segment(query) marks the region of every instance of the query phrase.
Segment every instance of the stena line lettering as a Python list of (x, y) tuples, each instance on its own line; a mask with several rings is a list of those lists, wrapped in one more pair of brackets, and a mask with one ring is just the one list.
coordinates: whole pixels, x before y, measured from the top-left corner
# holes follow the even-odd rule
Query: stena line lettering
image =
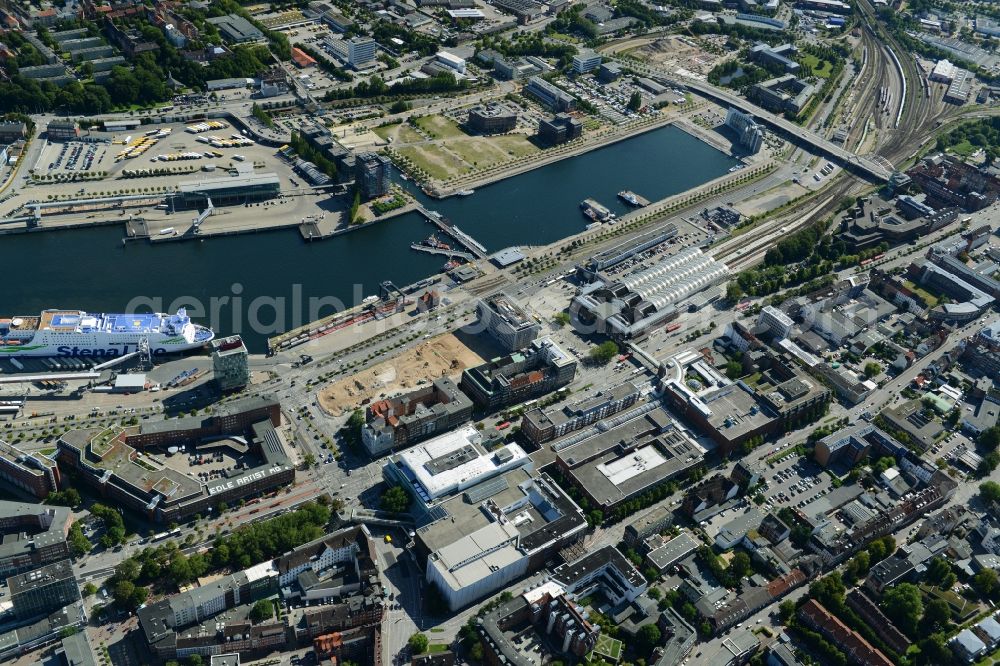
[(63, 357), (84, 357), (107, 358), (112, 358), (129, 353), (129, 346), (125, 345), (120, 349), (98, 349), (63, 346), (57, 347), (57, 355)]

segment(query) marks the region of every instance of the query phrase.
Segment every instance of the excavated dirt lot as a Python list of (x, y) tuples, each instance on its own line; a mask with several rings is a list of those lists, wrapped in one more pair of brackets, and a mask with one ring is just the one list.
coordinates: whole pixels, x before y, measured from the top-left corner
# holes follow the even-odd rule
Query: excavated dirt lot
[(318, 392), (319, 405), (328, 413), (338, 415), (359, 407), (374, 399), (392, 395), (415, 388), (420, 380), (430, 381), (441, 376), (458, 376), (465, 368), (481, 364), (484, 360), (452, 334), (446, 334), (427, 341), (412, 349), (352, 376), (325, 387)]

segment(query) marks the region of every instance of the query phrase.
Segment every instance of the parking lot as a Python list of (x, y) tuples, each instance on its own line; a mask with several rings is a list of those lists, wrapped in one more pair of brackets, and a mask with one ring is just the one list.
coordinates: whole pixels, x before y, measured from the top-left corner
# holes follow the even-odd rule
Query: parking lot
[(805, 508), (829, 492), (832, 481), (819, 464), (794, 452), (790, 452), (777, 461), (764, 467), (763, 479), (766, 484), (762, 491), (766, 501), (762, 508), (769, 510), (778, 510), (785, 506), (799, 508)]

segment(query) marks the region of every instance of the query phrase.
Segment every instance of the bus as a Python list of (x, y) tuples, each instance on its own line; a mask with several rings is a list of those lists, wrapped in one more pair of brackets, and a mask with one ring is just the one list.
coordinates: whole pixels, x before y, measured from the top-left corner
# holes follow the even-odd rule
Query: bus
[(163, 532), (155, 534), (151, 537), (150, 542), (153, 543), (161, 541), (171, 537), (177, 537), (181, 536), (181, 528), (175, 528), (174, 530), (168, 531)]

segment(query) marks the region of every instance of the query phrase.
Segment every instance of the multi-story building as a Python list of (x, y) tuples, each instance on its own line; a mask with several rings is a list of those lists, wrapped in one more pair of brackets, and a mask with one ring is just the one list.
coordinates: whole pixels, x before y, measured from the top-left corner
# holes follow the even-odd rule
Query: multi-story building
[(473, 403), (449, 378), (439, 378), (430, 385), (396, 397), (379, 400), (368, 405), (366, 409), (366, 422), (362, 427), (362, 441), (371, 456), (378, 456), (394, 448), (402, 448), (432, 435), (448, 431), (471, 418)]
[(661, 505), (639, 518), (626, 525), (624, 532), (624, 542), (630, 546), (635, 547), (648, 537), (663, 531), (673, 524), (674, 514), (669, 507)]
[(474, 602), (521, 577), (540, 570), (553, 557), (582, 538), (588, 526), (582, 509), (547, 475), (535, 476), (525, 467), (518, 467), (500, 475), (485, 479), (462, 492), (439, 501), (428, 514), (430, 521), (416, 530), (413, 552), (425, 568), (428, 581), (433, 583), (448, 601), (450, 607), (456, 609)]
[[(224, 404), (215, 415), (207, 418), (189, 417), (157, 422), (143, 422), (142, 426), (125, 429), (77, 429), (63, 434), (58, 444), (58, 459), (79, 471), (79, 479), (122, 507), (137, 512), (155, 522), (173, 522), (197, 514), (205, 514), (221, 504), (234, 504), (239, 501), (291, 483), (295, 477), (295, 468), (288, 457), (275, 426), (280, 424), (280, 404), (263, 399), (247, 398)], [(194, 446), (208, 438), (223, 440), (235, 437), (245, 438), (245, 443), (234, 440), (240, 454), (248, 451), (260, 461), (257, 466), (232, 472), (222, 479), (199, 480), (166, 464), (154, 475), (136, 454), (139, 449)]]
[(546, 106), (557, 112), (564, 112), (574, 107), (576, 99), (573, 96), (538, 76), (534, 76), (529, 79), (528, 84), (523, 89), (525, 93), (535, 98)]
[(47, 614), (80, 600), (80, 591), (72, 567), (71, 561), (67, 559), (49, 564), (37, 569), (11, 576), (7, 580), (14, 616), (19, 620), (26, 620)]
[(68, 558), (71, 554), (67, 535), (72, 522), (70, 509), (63, 507), (0, 501), (0, 568), (0, 579)]
[(479, 322), (506, 351), (511, 352), (524, 348), (536, 338), (541, 330), (541, 324), (533, 317), (513, 298), (503, 293), (499, 293), (478, 301), (477, 308)]
[(326, 43), (341, 60), (356, 70), (366, 68), (375, 62), (378, 49), (377, 41), (369, 37), (357, 36), (347, 39), (329, 39)]
[(813, 599), (809, 599), (798, 611), (800, 619), (809, 626), (817, 630), (830, 640), (847, 655), (855, 663), (864, 666), (892, 666), (893, 662), (880, 651), (874, 647), (859, 634), (844, 624), (841, 620), (831, 613), (820, 603)]
[(579, 402), (564, 406), (558, 410), (546, 410), (536, 408), (526, 412), (522, 420), (522, 433), (535, 444), (541, 444), (587, 427), (607, 417), (622, 411), (636, 404), (642, 396), (641, 390), (634, 383), (626, 382), (600, 392)]
[(538, 130), (538, 136), (541, 141), (549, 145), (555, 145), (571, 141), (582, 136), (583, 125), (580, 120), (564, 113), (559, 113), (551, 119), (543, 119), (539, 121)]
[(518, 116), (517, 112), (503, 105), (497, 104), (484, 104), (472, 108), (469, 112), (467, 123), (468, 129), (481, 134), (493, 134), (510, 132), (516, 128)]
[(213, 340), (210, 346), (214, 378), (222, 392), (239, 390), (247, 386), (251, 376), (248, 351), (240, 336), (230, 336)]
[(758, 325), (767, 327), (777, 339), (788, 338), (795, 322), (786, 314), (774, 306), (768, 305), (762, 309), (758, 318)]
[(573, 56), (572, 63), (573, 71), (579, 74), (587, 73), (599, 67), (602, 61), (602, 56), (594, 51), (587, 49), (579, 52)]
[(391, 185), (390, 176), (391, 161), (383, 155), (369, 152), (356, 155), (355, 166), (355, 175), (356, 185), (360, 191), (363, 200), (367, 200), (387, 194)]
[(747, 95), (750, 99), (770, 111), (778, 113), (787, 112), (797, 116), (805, 107), (816, 92), (815, 86), (801, 79), (796, 78), (793, 74), (788, 74), (753, 85)]
[(731, 107), (727, 113), (725, 125), (736, 133), (739, 145), (746, 149), (751, 154), (756, 154), (763, 145), (764, 134), (763, 129), (754, 119), (752, 115), (741, 112)]
[(789, 43), (773, 47), (765, 43), (759, 43), (751, 48), (751, 59), (761, 63), (775, 65), (783, 69), (785, 73), (796, 74), (800, 71), (800, 64), (787, 56), (794, 56), (799, 52), (793, 44)]
[(566, 481), (580, 490), (593, 508), (603, 511), (608, 518), (624, 504), (702, 464), (705, 451), (684, 428), (677, 423), (655, 401), (639, 405), (619, 416), (606, 428), (600, 428), (581, 437), (574, 434), (569, 435), (565, 446), (558, 439), (553, 447), (557, 452), (556, 463)]
[(5, 442), (0, 439), (0, 478), (12, 487), (25, 491), (40, 499), (45, 499), (49, 493), (57, 490), (61, 479), (58, 467), (53, 460), (37, 452), (25, 452)]
[(575, 375), (577, 363), (548, 337), (533, 341), (529, 347), (505, 357), (494, 359), (482, 365), (467, 369), (463, 372), (460, 386), (477, 404), (492, 410), (549, 393), (570, 383)]
[(19, 140), (23, 140), (27, 138), (27, 126), (24, 122), (18, 121), (6, 121), (0, 123), (0, 144), (9, 144)]

